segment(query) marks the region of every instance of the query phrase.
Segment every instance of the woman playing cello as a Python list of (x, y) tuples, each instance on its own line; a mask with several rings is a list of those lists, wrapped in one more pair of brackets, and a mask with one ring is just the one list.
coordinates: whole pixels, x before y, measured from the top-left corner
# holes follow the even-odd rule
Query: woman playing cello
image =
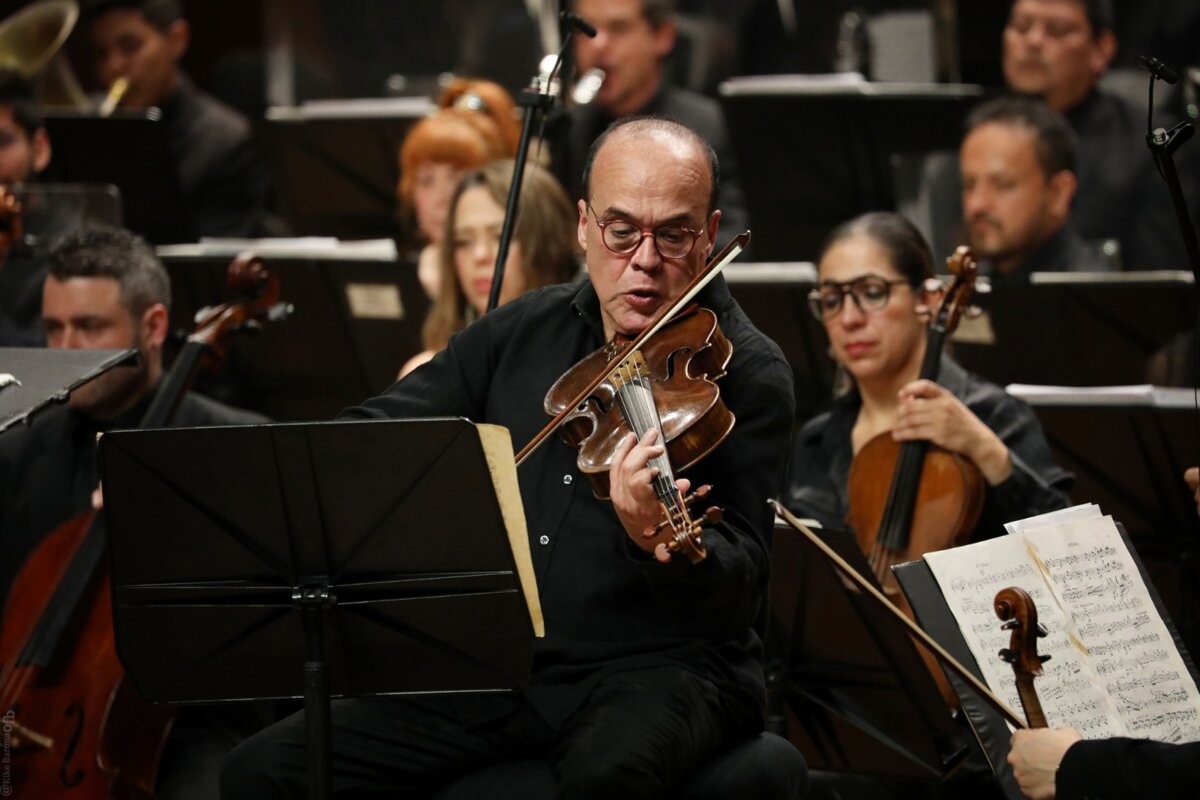
[[(933, 255), (918, 230), (904, 217), (889, 213), (870, 213), (835, 228), (825, 245), (818, 266), (819, 283), (810, 300), (828, 335), (833, 356), (854, 385), (834, 402), (832, 410), (809, 421), (795, 438), (783, 500), (798, 515), (813, 518), (828, 526), (843, 526), (851, 508), (847, 486), (852, 460), (870, 439), (888, 431), (897, 442), (925, 440), (962, 456), (980, 470), (986, 487), (982, 513), (970, 537), (985, 538), (999, 534), (1003, 522), (1066, 507), (1071, 475), (1053, 464), (1047, 442), (1030, 408), (998, 387), (966, 372), (947, 356), (941, 356), (938, 382), (918, 379), (925, 353), (928, 312), (938, 295), (925, 284), (933, 275)], [(890, 471), (876, 478), (886, 486), (891, 477)]]

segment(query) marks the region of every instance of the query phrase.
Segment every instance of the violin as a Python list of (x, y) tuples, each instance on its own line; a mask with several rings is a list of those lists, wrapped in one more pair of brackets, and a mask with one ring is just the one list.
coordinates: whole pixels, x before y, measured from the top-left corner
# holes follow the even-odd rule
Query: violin
[(1047, 722), (1034, 686), (1034, 678), (1043, 674), (1042, 664), (1050, 659), (1049, 655), (1042, 656), (1037, 653), (1037, 639), (1047, 636), (1047, 630), (1038, 620), (1036, 605), (1028, 593), (1019, 587), (1007, 587), (996, 594), (993, 606), (998, 618), (1004, 621), (1003, 629), (1012, 631), (1008, 648), (1000, 650), (999, 657), (1012, 666), (1018, 694), (1030, 728), (1047, 728)]
[(696, 275), (676, 300), (662, 308), (643, 332), (631, 340), (619, 336), (580, 361), (556, 381), (545, 397), (544, 408), (555, 419), (516, 456), (518, 465), (551, 432), (561, 428), (565, 442), (579, 448), (577, 466), (591, 480), (596, 497), (607, 498), (609, 493), (608, 471), (621, 440), (632, 430), (639, 438), (652, 429), (658, 430), (665, 452), (649, 463), (659, 471), (652, 482), (664, 517), (642, 548), (652, 552), (662, 534), (669, 553), (683, 553), (695, 564), (707, 557), (701, 537), (703, 527), (721, 521), (721, 508), (708, 507), (700, 520), (692, 520), (690, 507), (708, 497), (712, 487), (703, 485), (684, 497), (676, 485), (672, 463), (685, 470), (716, 448), (732, 429), (736, 419), (721, 400), (716, 381), (723, 376), (733, 350), (711, 311), (688, 303), (749, 242), (749, 231), (737, 236)]
[[(16, 797), (100, 799), (153, 798), (159, 759), (174, 718), (173, 710), (148, 704), (126, 680), (115, 650), (108, 570), (104, 567), (105, 535), (102, 518), (90, 510), (66, 522), (46, 537), (28, 557), (11, 586), (0, 633), (0, 699), (11, 762), (11, 788)], [(205, 312), (142, 420), (142, 428), (168, 424), (195, 374), (201, 351), (223, 352), (229, 334), (256, 320), (279, 315), (277, 280), (253, 256), (241, 256), (230, 265), (229, 287), (244, 297)]]
[[(925, 553), (964, 543), (980, 516), (984, 498), (984, 480), (978, 468), (965, 457), (925, 441), (896, 442), (888, 431), (869, 440), (855, 456), (849, 471), (847, 524), (856, 531), (857, 539), (880, 586), (911, 617), (912, 613), (889, 567), (922, 557)], [(978, 272), (978, 263), (969, 249), (961, 247), (946, 261), (953, 280), (928, 326), (920, 379), (936, 381), (945, 338), (954, 330), (967, 307)], [(922, 653), (949, 704), (954, 705), (957, 700), (933, 659)]]

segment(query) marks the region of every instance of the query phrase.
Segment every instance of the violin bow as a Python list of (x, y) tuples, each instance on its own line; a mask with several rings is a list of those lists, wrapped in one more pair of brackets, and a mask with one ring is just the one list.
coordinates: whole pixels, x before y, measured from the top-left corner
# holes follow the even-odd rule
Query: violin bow
[(724, 266), (738, 256), (749, 242), (751, 237), (750, 231), (745, 231), (732, 239), (689, 283), (677, 298), (660, 309), (649, 325), (623, 348), (593, 379), (575, 398), (517, 453), (515, 460), (517, 467), (542, 444), (548, 436), (560, 427), (568, 415), (572, 413), (620, 363), (641, 348), (642, 344), (665, 325), (720, 273)]
[(898, 608), (882, 593), (811, 530), (777, 501), (772, 499), (768, 501), (778, 516), (806, 537), (827, 557), (837, 566), (840, 571), (904, 624), (912, 636), (959, 677), (965, 681), (979, 694), (982, 699), (998, 711), (1011, 724), (1021, 730), (1029, 727), (1022, 717), (1000, 698), (985, 684), (950, 654), (928, 634)]

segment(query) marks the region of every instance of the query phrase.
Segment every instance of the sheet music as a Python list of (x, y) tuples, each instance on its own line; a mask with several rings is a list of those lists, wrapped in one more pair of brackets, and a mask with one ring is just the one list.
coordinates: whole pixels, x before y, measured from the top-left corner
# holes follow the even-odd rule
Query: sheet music
[(1050, 631), (1039, 643), (1039, 654), (1051, 656), (1036, 684), (1048, 725), (1076, 727), (1087, 739), (1121, 735), (1121, 724), (1084, 652), (1068, 638), (1069, 620), (1063, 615), (1020, 534), (927, 554), (925, 558), (959, 624), (964, 637), (986, 682), (1012, 709), (1022, 709), (1011, 666), (997, 657), (1000, 650), (1009, 647), (1011, 633), (1002, 629), (991, 603), (1000, 590), (1015, 585), (1029, 593), (1038, 608), (1039, 620)]
[(998, 590), (1015, 585), (1029, 592), (1050, 635), (1039, 641), (1039, 654), (1052, 656), (1035, 683), (1049, 726), (1074, 726), (1087, 738), (1129, 736), (1171, 742), (1200, 740), (1200, 694), (1142, 579), (1133, 558), (1110, 517), (1102, 516), (1097, 506), (1083, 506), (1008, 524), (1009, 536), (925, 555), (986, 682), (1012, 707), (1020, 708), (1011, 668), (996, 654), (1010, 642), (991, 606)]
[(1106, 516), (1027, 531), (1024, 536), (1043, 565), (1059, 604), (1071, 618), (1073, 629), (1090, 654), (1090, 660), (1107, 695), (1111, 698), (1126, 735), (1168, 742), (1200, 740), (1200, 695), (1111, 517)]

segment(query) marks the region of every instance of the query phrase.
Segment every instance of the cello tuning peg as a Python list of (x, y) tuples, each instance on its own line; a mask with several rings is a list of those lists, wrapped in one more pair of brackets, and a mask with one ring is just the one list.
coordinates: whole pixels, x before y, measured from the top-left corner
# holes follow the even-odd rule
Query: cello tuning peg
[(1015, 652), (1006, 648), (999, 651), (999, 658), (1007, 663), (1015, 663), (1017, 656)]
[(1045, 625), (1039, 622), (1037, 625), (1037, 629), (1036, 633), (1039, 638), (1045, 638), (1049, 632)]
[(1020, 623), (1017, 619), (1013, 618), (1006, 621), (1000, 626), (1002, 630), (1012, 630), (1019, 627)]

